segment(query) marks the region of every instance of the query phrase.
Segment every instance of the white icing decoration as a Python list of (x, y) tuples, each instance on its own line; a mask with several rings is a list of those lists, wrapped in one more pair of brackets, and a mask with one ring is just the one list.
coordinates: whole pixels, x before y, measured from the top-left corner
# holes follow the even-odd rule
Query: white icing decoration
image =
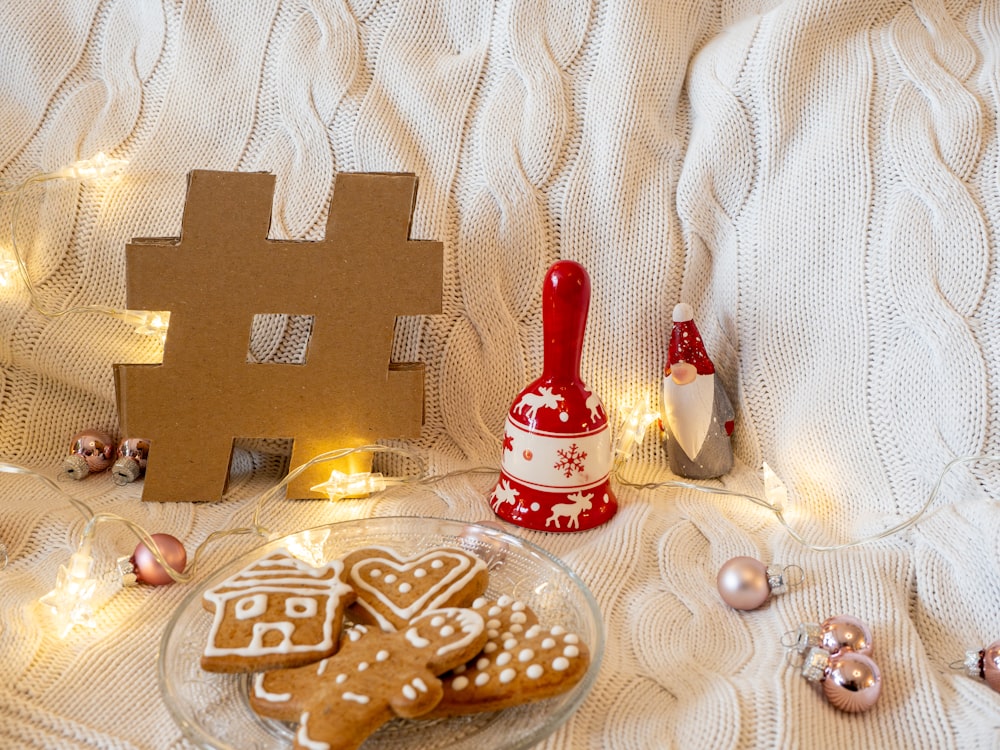
[(398, 578), (395, 574), (391, 574), (386, 575), (384, 581), (385, 579), (386, 583), (391, 584), (395, 582)]
[(413, 571), (414, 578), (424, 578), (427, 574), (426, 570), (422, 568), (418, 568)]
[(516, 676), (516, 671), (512, 667), (507, 669), (503, 670), (499, 676), (499, 679), (502, 684), (506, 684), (512, 681)]
[(400, 593), (408, 593), (412, 590), (412, 586), (409, 582), (404, 582), (399, 585), (398, 589)]
[(436, 559), (431, 562), (431, 567), (435, 569), (439, 569), (443, 566), (443, 562), (437, 559)]
[[(214, 615), (204, 652), (205, 657), (232, 656), (257, 657), (268, 654), (314, 653), (332, 651), (335, 647), (334, 625), (338, 623), (335, 613), (343, 596), (351, 592), (351, 588), (340, 579), (343, 569), (343, 561), (333, 560), (319, 568), (313, 567), (282, 550), (255, 562), (206, 592), (203, 597), (213, 604)], [(314, 619), (322, 618), (322, 625), (316, 642), (293, 643), (290, 637), (296, 626), (289, 622), (254, 623), (251, 631), (252, 635), (250, 643), (225, 646), (218, 644), (219, 629), (225, 618), (228, 604), (235, 600), (236, 617), (242, 621), (267, 616), (266, 599), (271, 594), (314, 600), (316, 608)], [(281, 633), (283, 637), (275, 644), (263, 646), (263, 634), (273, 631)], [(323, 611), (319, 611), (319, 599), (325, 600)], [(265, 608), (260, 609), (262, 600)]]
[(368, 696), (352, 693), (354, 692), (345, 692), (342, 696), (344, 700), (353, 701), (363, 705), (368, 704), (370, 700)]
[(518, 658), (520, 662), (525, 662), (529, 661), (534, 658), (534, 651), (529, 648), (525, 648), (519, 653)]
[(371, 577), (376, 578), (380, 577), (382, 575), (382, 571), (378, 568), (374, 568), (369, 573)]
[(496, 628), (492, 628), (487, 630), (487, 635), (489, 639), (494, 640), (499, 637), (499, 632)]
[(510, 662), (512, 658), (511, 652), (505, 651), (497, 656), (496, 661), (497, 666), (504, 666)]
[(430, 645), (430, 641), (420, 636), (416, 627), (410, 627), (405, 633), (406, 640), (414, 647), (420, 649), (425, 648)]
[(543, 649), (550, 649), (555, 647), (556, 643), (553, 638), (546, 638), (542, 641), (541, 645)]
[(510, 623), (522, 624), (526, 622), (527, 618), (526, 614), (523, 612), (514, 612), (510, 618)]
[(403, 694), (408, 700), (413, 701), (417, 696), (417, 692), (411, 685), (407, 684), (402, 689)]
[(273, 693), (269, 692), (264, 688), (263, 683), (265, 672), (255, 675), (253, 687), (254, 695), (260, 699), (275, 703), (289, 701), (292, 697), (290, 693)]
[(568, 643), (575, 644), (579, 643), (579, 637), (575, 634), (570, 634), (565, 635), (564, 642)]
[(464, 648), (478, 638), (484, 630), (484, 623), (481, 615), (471, 609), (451, 609), (444, 611), (451, 612), (450, 616), (458, 621), (461, 632), (465, 634), (464, 637), (448, 642), (438, 648), (435, 654), (440, 655)]
[(579, 656), (579, 650), (577, 646), (573, 645), (568, 645), (563, 650), (563, 654), (567, 657), (574, 658)]
[(322, 675), (325, 673), (328, 663), (329, 659), (322, 659), (319, 664), (317, 671), (317, 675)]
[(285, 602), (285, 612), (286, 616), (294, 618), (304, 618), (316, 616), (318, 609), (318, 604), (315, 598), (307, 597), (289, 597)]
[(493, 617), (486, 622), (486, 627), (492, 629), (497, 629), (501, 627), (501, 622), (498, 618)]
[(357, 669), (360, 673), (368, 669), (370, 663), (366, 662), (363, 661), (358, 664)]
[(469, 682), (468, 678), (464, 676), (454, 677), (451, 684), (453, 689), (457, 691), (464, 690), (468, 686)]
[(384, 650), (380, 650), (376, 655), (376, 662), (380, 662), (384, 661), (388, 659), (390, 655), (388, 651)]
[(483, 652), (489, 654), (497, 650), (499, 647), (497, 643), (492, 641), (486, 643), (483, 649)]
[(444, 616), (440, 615), (436, 615), (431, 619), (430, 623), (432, 627), (439, 628), (445, 624), (446, 620)]
[(478, 659), (476, 663), (476, 669), (480, 670), (484, 670), (488, 668), (490, 664), (490, 659), (483, 657)]
[(512, 638), (508, 638), (504, 641), (503, 646), (505, 649), (510, 650), (517, 647), (518, 643), (516, 639)]
[(248, 596), (242, 598), (236, 602), (234, 609), (237, 620), (246, 620), (258, 617), (265, 613), (267, 608), (267, 594), (259, 593)]
[(335, 679), (336, 684), (342, 684), (348, 679), (348, 675), (344, 673), (339, 673)]
[(511, 608), (515, 613), (519, 613), (526, 609), (526, 605), (520, 601), (518, 601), (513, 604)]
[(476, 676), (475, 681), (476, 686), (483, 686), (489, 681), (490, 677), (489, 673), (483, 672)]
[(505, 594), (498, 597), (497, 603), (502, 607), (509, 605), (514, 599), (510, 596)]
[(467, 669), (467, 665), (465, 664), (461, 664), (452, 671), (456, 674), (460, 674), (464, 673)]
[(491, 617), (497, 618), (502, 612), (502, 609), (498, 606), (494, 606), (489, 609), (487, 614)]
[(569, 661), (565, 658), (560, 656), (555, 659), (552, 664), (552, 668), (558, 671), (563, 671), (569, 668)]
[(440, 636), (447, 638), (453, 635), (455, 631), (454, 627), (448, 625), (440, 629)]
[(357, 642), (368, 630), (363, 626), (357, 625), (350, 628), (347, 632), (348, 639), (352, 642)]
[(551, 633), (556, 636), (563, 635), (567, 631), (562, 627), (557, 625), (551, 628)]
[(308, 728), (309, 712), (307, 711), (302, 713), (299, 727), (296, 736), (296, 741), (299, 745), (308, 750), (331, 750), (328, 743), (312, 740), (308, 735)]
[(534, 638), (541, 633), (541, 627), (538, 625), (534, 625), (524, 634), (529, 638)]
[(429, 690), (426, 684), (421, 678), (417, 677), (412, 680), (412, 684), (419, 690), (426, 693)]
[(532, 679), (536, 679), (542, 676), (544, 672), (543, 667), (537, 664), (531, 664), (526, 671), (527, 676)]

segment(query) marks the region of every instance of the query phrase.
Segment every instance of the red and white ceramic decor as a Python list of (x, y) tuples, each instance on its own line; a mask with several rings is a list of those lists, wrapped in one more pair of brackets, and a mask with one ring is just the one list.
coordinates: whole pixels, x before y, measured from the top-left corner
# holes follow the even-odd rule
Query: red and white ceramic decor
[(590, 298), (590, 278), (581, 264), (563, 259), (550, 267), (543, 285), (544, 362), (542, 375), (527, 386), (514, 400), (505, 423), (500, 478), (490, 498), (491, 507), (501, 519), (526, 528), (555, 532), (583, 531), (607, 522), (617, 511), (617, 502), (608, 482), (613, 459), (607, 414), (601, 400), (580, 378), (581, 355)]

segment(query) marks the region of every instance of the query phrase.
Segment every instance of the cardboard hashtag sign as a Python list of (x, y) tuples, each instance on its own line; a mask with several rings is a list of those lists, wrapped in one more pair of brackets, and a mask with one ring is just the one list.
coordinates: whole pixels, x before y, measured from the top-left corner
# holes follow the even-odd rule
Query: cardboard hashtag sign
[[(180, 239), (136, 239), (126, 246), (127, 307), (171, 312), (161, 365), (115, 365), (115, 376), (122, 433), (151, 440), (142, 499), (156, 501), (219, 500), (225, 493), (235, 438), (293, 438), (292, 468), (325, 450), (369, 444), (379, 438), (418, 437), (423, 417), (423, 366), (418, 363), (390, 363), (396, 316), (440, 313), (442, 303), (442, 243), (409, 239), (417, 178), (403, 174), (337, 174), (324, 240), (311, 242), (268, 240), (275, 180), (270, 174), (194, 171), (190, 176)], [(313, 317), (304, 364), (254, 363), (247, 358), (253, 316), (272, 312)], [(288, 497), (321, 497), (308, 489), (328, 479), (332, 468), (348, 471), (370, 470), (371, 454), (354, 454), (339, 465), (327, 462), (313, 466), (288, 486)]]

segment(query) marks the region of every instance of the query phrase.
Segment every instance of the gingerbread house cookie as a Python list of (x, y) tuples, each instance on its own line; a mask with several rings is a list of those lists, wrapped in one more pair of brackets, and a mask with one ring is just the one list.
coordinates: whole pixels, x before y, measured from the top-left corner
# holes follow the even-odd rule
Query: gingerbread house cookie
[(332, 655), (338, 648), (344, 610), (354, 599), (354, 591), (343, 580), (344, 563), (337, 559), (319, 567), (314, 567), (281, 550), (251, 564), (204, 594), (203, 605), (213, 613), (213, 620), (201, 661), (202, 669), (214, 672), (245, 672), (307, 664)]

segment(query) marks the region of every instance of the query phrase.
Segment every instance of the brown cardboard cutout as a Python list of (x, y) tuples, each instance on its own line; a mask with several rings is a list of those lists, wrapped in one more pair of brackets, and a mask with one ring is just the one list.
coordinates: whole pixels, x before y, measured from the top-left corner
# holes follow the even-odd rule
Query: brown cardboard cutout
[[(270, 174), (195, 171), (190, 174), (180, 239), (136, 239), (126, 247), (128, 308), (171, 312), (162, 365), (115, 365), (119, 414), (123, 435), (148, 437), (151, 444), (142, 499), (156, 501), (217, 501), (225, 493), (234, 438), (293, 438), (292, 468), (323, 451), (372, 443), (379, 437), (418, 437), (423, 417), (423, 364), (389, 364), (396, 316), (440, 313), (442, 288), (442, 243), (408, 239), (417, 178), (406, 174), (337, 174), (325, 239), (317, 242), (267, 240), (275, 180)], [(271, 313), (314, 316), (305, 364), (247, 363), (247, 354), (253, 315)], [(371, 454), (353, 454), (345, 460), (314, 465), (289, 484), (288, 497), (323, 497), (308, 488), (329, 479), (331, 469), (369, 471)]]

